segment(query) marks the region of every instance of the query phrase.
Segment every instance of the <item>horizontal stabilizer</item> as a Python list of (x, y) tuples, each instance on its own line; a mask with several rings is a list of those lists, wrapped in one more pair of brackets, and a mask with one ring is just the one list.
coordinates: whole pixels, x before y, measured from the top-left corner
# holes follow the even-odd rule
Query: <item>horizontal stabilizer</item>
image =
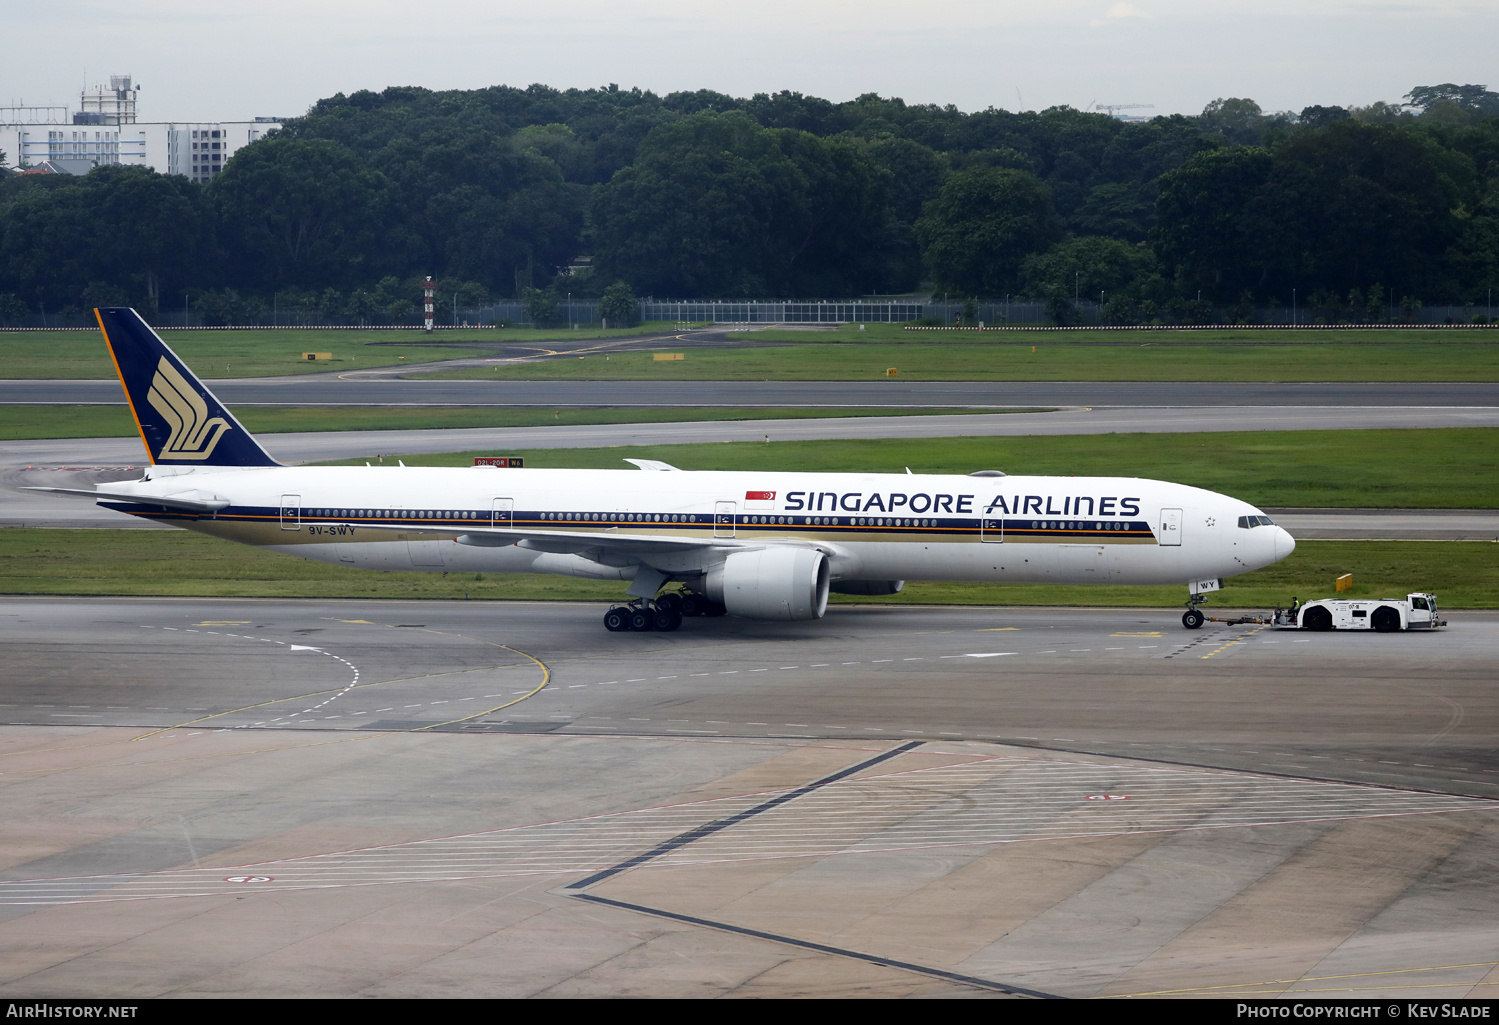
[(84, 489), (73, 489), (56, 487), (30, 486), (19, 489), (42, 492), (48, 492), (90, 498), (99, 500), (154, 505), (197, 512), (215, 512), (231, 505), (227, 500), (217, 498), (211, 499), (189, 498), (186, 494), (164, 497)]

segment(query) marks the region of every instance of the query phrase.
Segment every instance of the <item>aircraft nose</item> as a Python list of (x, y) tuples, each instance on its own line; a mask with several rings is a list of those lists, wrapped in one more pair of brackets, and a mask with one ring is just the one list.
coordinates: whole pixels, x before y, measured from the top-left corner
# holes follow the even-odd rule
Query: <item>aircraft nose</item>
[(1274, 549), (1277, 561), (1285, 558), (1294, 552), (1296, 545), (1295, 539), (1284, 528), (1278, 527), (1274, 528), (1276, 532)]

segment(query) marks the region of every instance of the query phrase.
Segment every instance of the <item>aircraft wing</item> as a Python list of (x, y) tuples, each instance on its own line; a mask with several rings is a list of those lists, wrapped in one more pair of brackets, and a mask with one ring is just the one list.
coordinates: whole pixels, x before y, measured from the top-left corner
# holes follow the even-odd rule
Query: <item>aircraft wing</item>
[(606, 549), (622, 552), (643, 553), (681, 551), (713, 547), (742, 547), (744, 542), (731, 538), (704, 538), (643, 535), (611, 531), (583, 532), (494, 528), (444, 528), (417, 526), (361, 524), (349, 524), (361, 531), (372, 530), (412, 534), (425, 534), (452, 538), (460, 544), (478, 547), (502, 547), (516, 545), (533, 550), (561, 554), (580, 553), (591, 550)]
[(395, 525), (348, 524), (362, 531), (372, 530), (411, 534), (424, 534), (453, 539), (460, 544), (478, 547), (503, 547), (515, 545), (531, 550), (557, 554), (584, 554), (603, 550), (621, 554), (658, 554), (712, 548), (760, 548), (785, 545), (818, 549), (831, 556), (844, 553), (840, 547), (826, 542), (779, 538), (749, 541), (744, 539), (659, 536), (610, 531), (577, 532), (527, 529), (414, 527)]
[(28, 486), (20, 489), (64, 494), (91, 498), (100, 500), (164, 506), (168, 508), (203, 513), (215, 512), (229, 506), (231, 502), (218, 498), (206, 499), (198, 497), (201, 493), (194, 490), (188, 490), (176, 495), (160, 496), (136, 494), (89, 489), (75, 489), (45, 486)]

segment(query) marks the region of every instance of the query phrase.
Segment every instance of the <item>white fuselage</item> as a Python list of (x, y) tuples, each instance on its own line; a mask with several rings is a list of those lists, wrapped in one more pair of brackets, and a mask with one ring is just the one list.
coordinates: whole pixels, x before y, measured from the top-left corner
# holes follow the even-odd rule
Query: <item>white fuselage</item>
[[(1259, 510), (1234, 498), (1189, 486), (1143, 479), (1021, 476), (997, 477), (910, 474), (377, 467), (154, 468), (139, 482), (110, 485), (113, 492), (229, 503), (213, 513), (178, 512), (108, 500), (111, 507), (229, 539), (335, 564), (383, 570), (545, 573), (628, 580), (644, 565), (684, 581), (708, 571), (730, 551), (760, 546), (807, 545), (825, 552), (833, 580), (995, 581), (1118, 584), (1176, 584), (1241, 574), (1288, 556), (1295, 543), (1283, 529), (1258, 522)], [(478, 545), (469, 532), (488, 530), (536, 531), (542, 539)], [(609, 535), (596, 549), (572, 540), (574, 536)], [(676, 545), (656, 551), (653, 538)]]

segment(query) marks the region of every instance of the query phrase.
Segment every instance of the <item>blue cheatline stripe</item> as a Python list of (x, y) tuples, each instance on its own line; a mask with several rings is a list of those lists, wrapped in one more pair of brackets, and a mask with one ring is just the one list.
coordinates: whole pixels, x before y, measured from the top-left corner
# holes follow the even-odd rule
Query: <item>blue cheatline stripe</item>
[[(732, 524), (736, 532), (784, 533), (795, 528), (855, 537), (871, 534), (924, 535), (977, 535), (981, 530), (1015, 540), (1086, 541), (1155, 540), (1149, 524), (1142, 521), (1062, 520), (1035, 520), (922, 517), (803, 516), (739, 515)], [(499, 519), (516, 528), (553, 529), (643, 529), (702, 530), (731, 525), (726, 521), (716, 523), (714, 514), (531, 511), (519, 510)], [(485, 510), (393, 510), (341, 507), (299, 506), (298, 522), (303, 525), (376, 524), (421, 527), (490, 527), (497, 521)], [(202, 517), (225, 522), (281, 522), (280, 507), (233, 506)], [(146, 501), (131, 503), (111, 501), (102, 504), (139, 515), (152, 515), (161, 508)], [(185, 518), (199, 518), (193, 514), (183, 513)]]

